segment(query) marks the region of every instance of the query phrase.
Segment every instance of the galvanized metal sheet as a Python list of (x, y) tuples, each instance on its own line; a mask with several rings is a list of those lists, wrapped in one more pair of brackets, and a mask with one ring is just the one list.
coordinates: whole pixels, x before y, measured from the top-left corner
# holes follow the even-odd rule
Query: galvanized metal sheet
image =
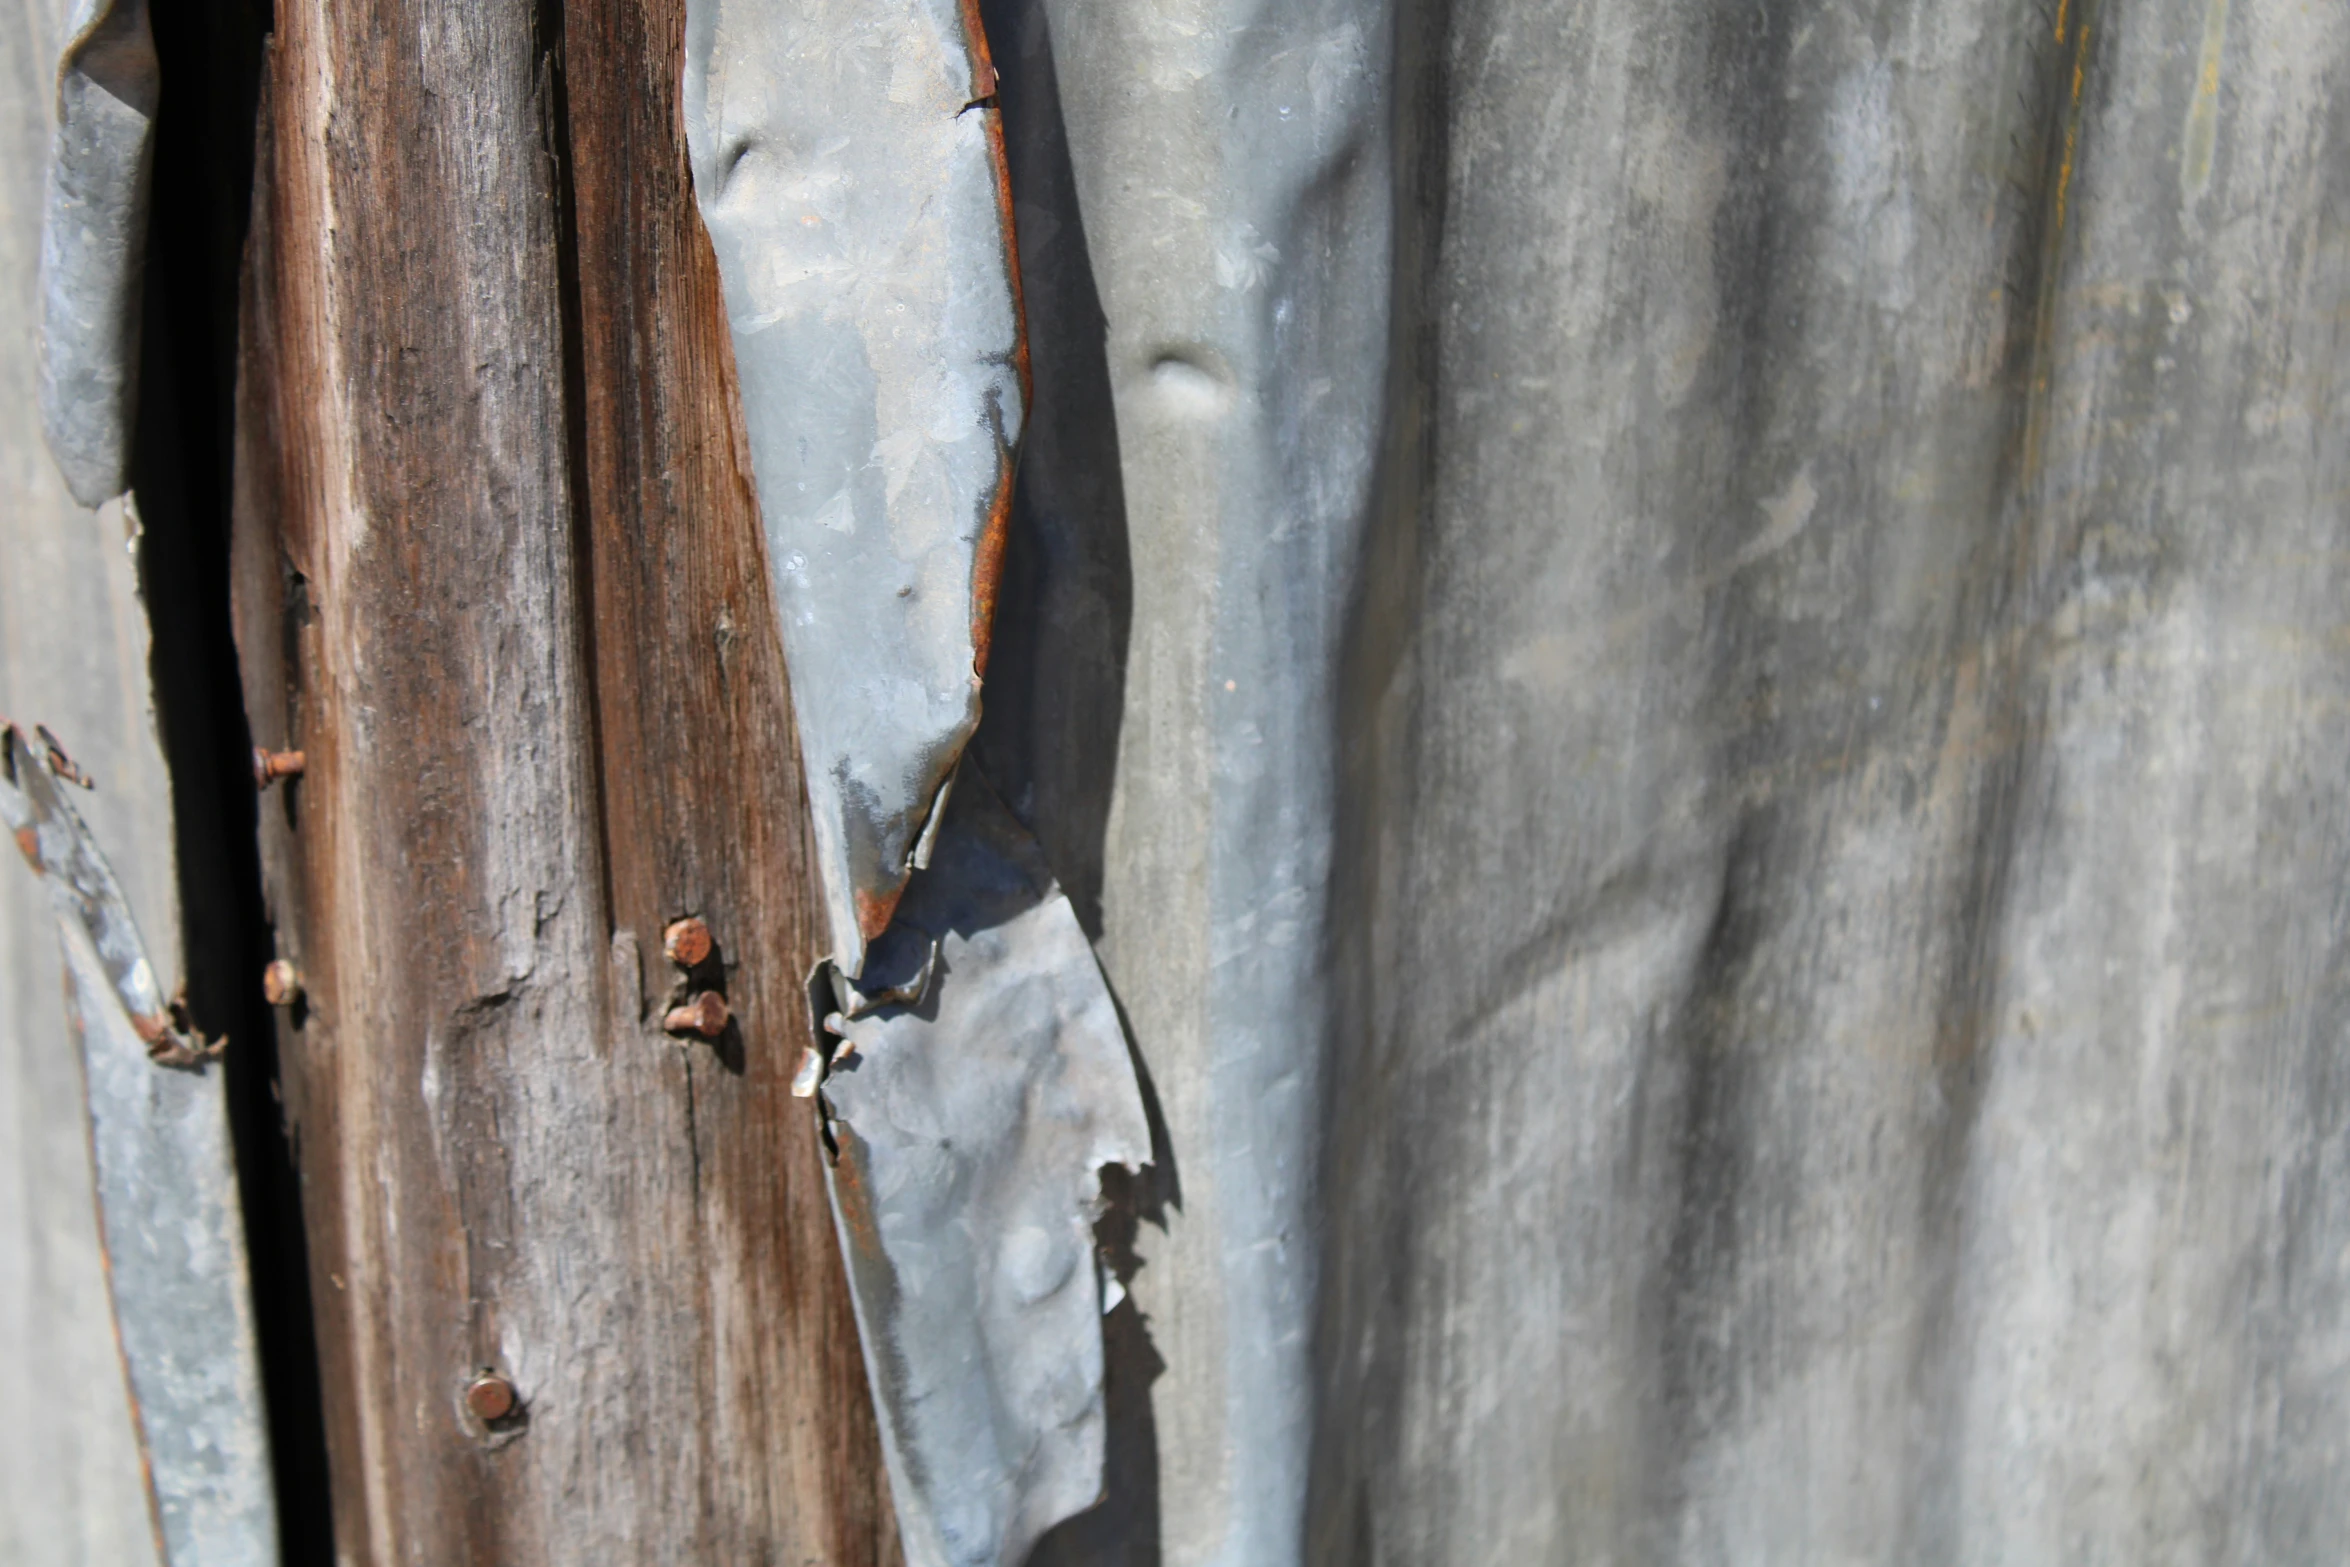
[(72, 0), (68, 39), (57, 65), (54, 125), (50, 148), (41, 261), (42, 304), (40, 402), (47, 441), (71, 491), (80, 504), (94, 507), (126, 490), (137, 389), (139, 323), (152, 127), (160, 86), (145, 0)]
[(66, 963), (69, 1021), (80, 1043), (109, 1286), (162, 1557), (168, 1567), (265, 1567), (278, 1561), (276, 1518), (235, 1172), (218, 1068), (206, 1065), (217, 1050), (176, 1023), (118, 881), (66, 793), (77, 772), (52, 742), (34, 746), (14, 725), (0, 725), (0, 814), (48, 890)]
[[(1102, 341), (1123, 471), (1123, 555), (1132, 562), (1132, 616), (1117, 729), (1087, 738), (1116, 769), (1102, 830), (1101, 953), (1167, 1121), (1161, 1223), (1141, 1227), (1133, 1292), (1151, 1348), (1130, 1371), (1148, 1390), (1147, 1420), (1125, 1438), (1158, 1467), (1144, 1494), (1157, 1512), (1115, 1520), (1057, 1561), (1269, 1567), (1299, 1560), (1309, 1538), (1325, 1118), (1370, 1087), (1331, 1064), (1350, 1042), (1334, 968), (1363, 894), (1340, 895), (1342, 779), (1363, 695), (1346, 667), (1385, 473), (1410, 454), (1382, 421), (1412, 393), (1392, 380), (1397, 7), (1386, 0), (1163, 0), (1148, 7), (1045, 0), (1029, 9), (1025, 48), (1050, 54), (1100, 317), (1034, 323), (1035, 333)], [(1040, 446), (1025, 481), (1044, 493), (1081, 494), (1104, 482), (1072, 469), (1102, 447)], [(1004, 36), (1005, 71), (1034, 78)]]
[(853, 976), (904, 888), (941, 790), (975, 725), (1026, 380), (992, 71), (969, 8), (948, 0), (695, 0), (689, 6), (684, 105), (696, 190), (722, 276), (753, 466), (802, 743), (835, 960)]
[(918, 1567), (1016, 1567), (1045, 1529), (1096, 1501), (1102, 1487), (1102, 1277), (1092, 1233), (1103, 1165), (1141, 1166), (1151, 1150), (1143, 1106), (1114, 1004), (1074, 914), (1029, 837), (967, 765), (932, 854), (868, 962), (868, 984), (895, 992), (877, 1005), (847, 992), (828, 1026), (840, 1037), (820, 1090), (828, 1136), (838, 1150), (830, 1181), (908, 1559)]

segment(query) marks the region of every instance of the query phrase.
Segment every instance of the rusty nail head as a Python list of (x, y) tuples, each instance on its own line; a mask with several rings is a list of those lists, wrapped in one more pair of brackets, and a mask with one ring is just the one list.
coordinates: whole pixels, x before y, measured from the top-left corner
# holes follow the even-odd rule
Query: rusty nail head
[(291, 962), (282, 958), (270, 962), (264, 970), (263, 989), (265, 998), (271, 1006), (289, 1006), (299, 998), (302, 989), (299, 973)]
[(664, 950), (670, 960), (681, 967), (691, 969), (705, 962), (713, 949), (713, 941), (706, 923), (698, 917), (689, 916), (671, 923), (664, 932)]
[(684, 1004), (669, 1010), (664, 1019), (664, 1029), (670, 1032), (695, 1034), (705, 1038), (715, 1038), (723, 1033), (732, 1015), (725, 998), (715, 992), (704, 991), (694, 996)]
[(465, 1400), (469, 1410), (484, 1423), (492, 1423), (505, 1419), (514, 1413), (519, 1402), (516, 1390), (508, 1379), (493, 1371), (484, 1371), (467, 1386)]
[(306, 769), (306, 754), (298, 750), (275, 752), (257, 747), (254, 752), (254, 774), (257, 787), (264, 788), (281, 778), (300, 776)]

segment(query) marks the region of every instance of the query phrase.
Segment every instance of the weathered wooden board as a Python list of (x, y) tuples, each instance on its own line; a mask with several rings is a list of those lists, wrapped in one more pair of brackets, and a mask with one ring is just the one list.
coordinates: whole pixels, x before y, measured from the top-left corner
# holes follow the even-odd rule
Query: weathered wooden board
[[(806, 1106), (787, 1093), (804, 1034), (800, 982), (821, 941), (795, 758), (708, 251), (693, 222), (676, 111), (678, 7), (586, 0), (562, 10), (498, 3), (279, 8), (248, 280), (239, 473), (238, 627), (257, 742), (305, 750), (307, 773), (266, 802), (263, 840), (278, 941), (306, 987), (283, 1032), (288, 1106), (299, 1141), (321, 1327), (339, 1550), (361, 1562), (890, 1560), (878, 1453)], [(716, 1041), (677, 1042), (659, 1027), (678, 974), (660, 952), (664, 922), (687, 912), (706, 919), (720, 948), (694, 983), (726, 991), (737, 1021)], [(520, 1412), (485, 1425), (464, 1396), (482, 1367), (512, 1379)]]

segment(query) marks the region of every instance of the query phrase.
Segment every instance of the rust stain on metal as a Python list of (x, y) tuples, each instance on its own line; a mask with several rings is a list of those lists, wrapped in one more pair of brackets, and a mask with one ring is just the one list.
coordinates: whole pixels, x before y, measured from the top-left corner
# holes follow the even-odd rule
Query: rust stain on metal
[(58, 776), (86, 790), (95, 790), (95, 781), (73, 761), (57, 737), (44, 725), (36, 724), (35, 729), (46, 750), (51, 770)]
[[(1016, 468), (1008, 455), (1003, 466), (986, 528), (975, 548), (972, 590), (972, 617), (973, 677), (983, 681), (992, 648), (992, 627), (1008, 539)], [(1024, 334), (1021, 348), (1023, 385), (1026, 380)], [(868, 930), (869, 941), (880, 932)]]
[(731, 1009), (723, 996), (711, 991), (705, 991), (697, 994), (683, 1004), (669, 1010), (663, 1020), (664, 1030), (673, 1033), (688, 1033), (707, 1038), (715, 1038), (722, 1034), (731, 1019)]
[(713, 939), (706, 923), (698, 917), (689, 916), (671, 923), (664, 931), (664, 951), (669, 960), (683, 968), (692, 969), (707, 961), (714, 947)]
[(42, 869), (36, 829), (28, 826), (16, 830), (14, 837), (21, 854), (36, 873)]
[[(992, 647), (992, 628), (1008, 537), (1016, 474), (1016, 454), (1005, 452), (985, 531), (976, 543), (972, 584), (973, 678), (984, 679)], [(1007, 150), (999, 104), (985, 124), (1015, 328), (1013, 360), (1023, 407), (1033, 405), (1033, 389), (1023, 287)], [(961, 17), (973, 63), (973, 102), (996, 98), (999, 80), (977, 0), (961, 0)]]
[(227, 1038), (207, 1041), (199, 1039), (192, 1045), (175, 1036), (169, 1036), (149, 1046), (149, 1059), (159, 1065), (175, 1067), (191, 1067), (215, 1059), (225, 1053)]
[(867, 942), (878, 939), (892, 922), (897, 906), (905, 891), (905, 884), (902, 879), (895, 887), (879, 892), (861, 888), (856, 891), (855, 902), (860, 932)]
[(278, 780), (302, 775), (306, 767), (306, 754), (299, 750), (276, 752), (256, 748), (254, 752), (254, 774), (257, 787), (265, 789)]

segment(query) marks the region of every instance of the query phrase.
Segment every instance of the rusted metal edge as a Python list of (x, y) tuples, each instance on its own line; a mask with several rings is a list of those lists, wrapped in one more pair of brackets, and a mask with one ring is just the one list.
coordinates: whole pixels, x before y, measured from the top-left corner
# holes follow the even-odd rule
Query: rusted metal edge
[(137, 391), (141, 283), (150, 176), (152, 129), (159, 93), (159, 70), (145, 0), (72, 0), (67, 17), (68, 39), (58, 61), (40, 257), (41, 308), (39, 398), (46, 440), (71, 493), (83, 506), (96, 507), (128, 488), (130, 443)]
[(106, 1277), (159, 1554), (164, 1567), (277, 1567), (276, 1512), (240, 1209), (220, 1071), (205, 1069), (222, 1045), (200, 1040), (165, 1002), (121, 887), (65, 792), (69, 784), (90, 785), (45, 729), (35, 746), (18, 727), (0, 720), (0, 816), (49, 894), (64, 956), (68, 1023), (81, 1052), (90, 1144)]

